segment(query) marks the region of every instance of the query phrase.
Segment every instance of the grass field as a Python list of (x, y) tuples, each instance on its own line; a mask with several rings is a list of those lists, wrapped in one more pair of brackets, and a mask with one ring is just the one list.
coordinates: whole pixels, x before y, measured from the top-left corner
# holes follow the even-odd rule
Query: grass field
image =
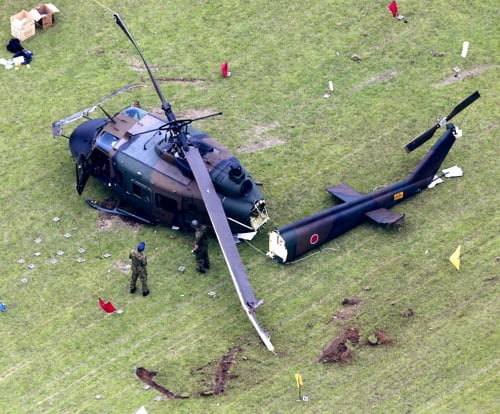
[[(389, 1), (262, 1), (217, 3), (206, 1), (103, 0), (82, 2), (57, 0), (56, 25), (22, 42), (35, 56), (30, 68), (1, 70), (2, 112), (0, 123), (2, 269), (0, 299), (8, 308), (0, 314), (0, 413), (134, 413), (143, 405), (149, 413), (293, 413), (495, 413), (499, 411), (499, 333), (498, 268), (500, 261), (498, 198), (499, 62), (498, 1), (399, 0), (398, 5), (408, 24), (394, 19), (387, 8)], [(163, 226), (130, 225), (117, 219), (104, 224), (83, 197), (104, 198), (110, 195), (98, 182), (90, 180), (82, 197), (76, 194), (74, 164), (65, 138), (52, 139), (50, 125), (128, 84), (150, 83), (134, 49), (114, 22), (111, 10), (121, 14), (161, 82), (162, 91), (178, 116), (223, 111), (223, 116), (195, 123), (234, 152), (262, 186), (271, 220), (251, 244), (238, 245), (257, 297), (266, 300), (258, 312), (259, 322), (270, 331), (276, 354), (266, 350), (243, 313), (215, 239), (210, 241), (212, 268), (203, 278), (195, 272), (191, 250), (192, 235), (179, 233)], [(279, 265), (266, 257), (268, 231), (331, 206), (334, 201), (324, 188), (343, 182), (365, 194), (406, 177), (430, 147), (430, 143), (408, 155), (401, 148), (477, 89), (482, 98), (452, 120), (463, 132), (442, 167), (460, 165), (466, 173), (393, 208), (407, 214), (404, 224), (390, 230), (367, 222), (292, 265)], [(129, 295), (128, 253), (141, 239), (147, 242), (151, 296)], [(359, 329), (360, 341), (345, 364), (316, 362), (330, 341), (350, 327)], [(138, 99), (144, 108), (160, 107), (157, 96), (150, 89), (139, 89), (105, 103), (111, 114)], [(26, 1), (7, 0), (1, 3), (0, 40), (6, 45), (11, 37), (9, 16), (37, 5)], [(225, 393), (206, 397), (197, 394), (212, 390), (217, 365), (232, 349), (235, 355)], [(155, 382), (189, 399), (165, 399), (134, 377), (137, 366), (158, 372)], [(377, 329), (391, 338), (391, 344), (371, 346), (366, 343)], [(120, 314), (105, 314), (96, 303), (100, 296), (124, 311)], [(461, 245), (461, 267), (458, 272), (447, 259)], [(233, 76), (223, 79), (218, 68), (228, 61)], [(359, 305), (342, 306), (343, 298), (356, 298)], [(463, 41), (471, 42), (467, 56), (461, 57)], [(303, 376), (303, 389), (296, 388), (295, 373)], [(330, 80), (335, 88), (330, 98), (324, 98)], [(11, 58), (5, 47), (0, 57)], [(462, 70), (455, 78), (454, 66)]]

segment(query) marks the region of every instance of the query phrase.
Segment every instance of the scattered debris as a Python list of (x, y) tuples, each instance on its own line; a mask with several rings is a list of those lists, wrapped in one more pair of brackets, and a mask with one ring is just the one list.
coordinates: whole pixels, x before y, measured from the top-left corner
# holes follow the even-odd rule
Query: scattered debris
[(460, 177), (464, 175), (463, 170), (461, 167), (455, 165), (455, 166), (445, 169), (442, 170), (443, 173), (446, 178), (449, 178)]
[(412, 316), (414, 316), (415, 313), (414, 312), (412, 308), (408, 308), (407, 310), (401, 313), (401, 316), (407, 318), (408, 318)]
[(7, 311), (7, 306), (4, 304), (6, 303), (0, 302), (0, 311), (4, 311), (3, 312)]
[(435, 57), (444, 57), (445, 55), (445, 53), (439, 52), (431, 52), (431, 55)]
[(367, 338), (367, 344), (371, 345), (371, 346), (392, 344), (392, 341), (383, 331), (379, 330), (375, 330), (375, 332)]
[(138, 367), (135, 372), (135, 376), (140, 380), (151, 387), (158, 391), (164, 395), (168, 398), (173, 399), (186, 399), (190, 397), (188, 396), (175, 394), (170, 391), (164, 387), (156, 383), (153, 379), (158, 373), (153, 371), (150, 371), (142, 367)]
[(356, 305), (360, 303), (361, 301), (360, 299), (354, 298), (344, 298), (341, 304), (345, 306), (348, 305)]
[(351, 345), (355, 345), (359, 344), (360, 338), (360, 334), (359, 329), (355, 327), (349, 328), (343, 333), (332, 340), (323, 351), (319, 358), (318, 358), (317, 362), (344, 362), (351, 358), (352, 354), (352, 350), (348, 347)]
[(358, 56), (354, 54), (355, 55), (351, 55), (350, 59), (354, 61), (361, 61), (361, 58)]

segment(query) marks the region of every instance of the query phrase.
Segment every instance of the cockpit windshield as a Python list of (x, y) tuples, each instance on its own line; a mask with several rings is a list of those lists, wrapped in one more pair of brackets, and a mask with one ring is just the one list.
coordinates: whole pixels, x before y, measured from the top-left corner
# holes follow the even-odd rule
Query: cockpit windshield
[(140, 108), (132, 106), (124, 110), (123, 113), (129, 117), (138, 121), (139, 120), (143, 118), (148, 112)]

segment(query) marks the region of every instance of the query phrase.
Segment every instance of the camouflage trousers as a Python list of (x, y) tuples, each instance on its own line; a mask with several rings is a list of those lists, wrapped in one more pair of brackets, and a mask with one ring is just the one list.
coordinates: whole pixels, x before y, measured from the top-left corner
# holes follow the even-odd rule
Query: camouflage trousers
[(148, 292), (149, 290), (147, 282), (148, 277), (146, 272), (133, 272), (131, 276), (130, 284), (130, 288), (131, 290), (135, 290), (137, 281), (137, 279), (141, 279), (142, 288), (142, 292)]
[(196, 251), (195, 254), (195, 259), (198, 269), (209, 269), (210, 267), (210, 263), (209, 259), (208, 252), (207, 250), (202, 250), (200, 251)]

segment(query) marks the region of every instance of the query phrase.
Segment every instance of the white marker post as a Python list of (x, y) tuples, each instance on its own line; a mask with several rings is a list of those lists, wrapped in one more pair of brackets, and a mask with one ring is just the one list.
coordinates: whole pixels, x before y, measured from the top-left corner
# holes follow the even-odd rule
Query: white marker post
[(467, 56), (469, 45), (470, 44), (469, 41), (464, 41), (463, 44), (461, 55), (464, 59)]

